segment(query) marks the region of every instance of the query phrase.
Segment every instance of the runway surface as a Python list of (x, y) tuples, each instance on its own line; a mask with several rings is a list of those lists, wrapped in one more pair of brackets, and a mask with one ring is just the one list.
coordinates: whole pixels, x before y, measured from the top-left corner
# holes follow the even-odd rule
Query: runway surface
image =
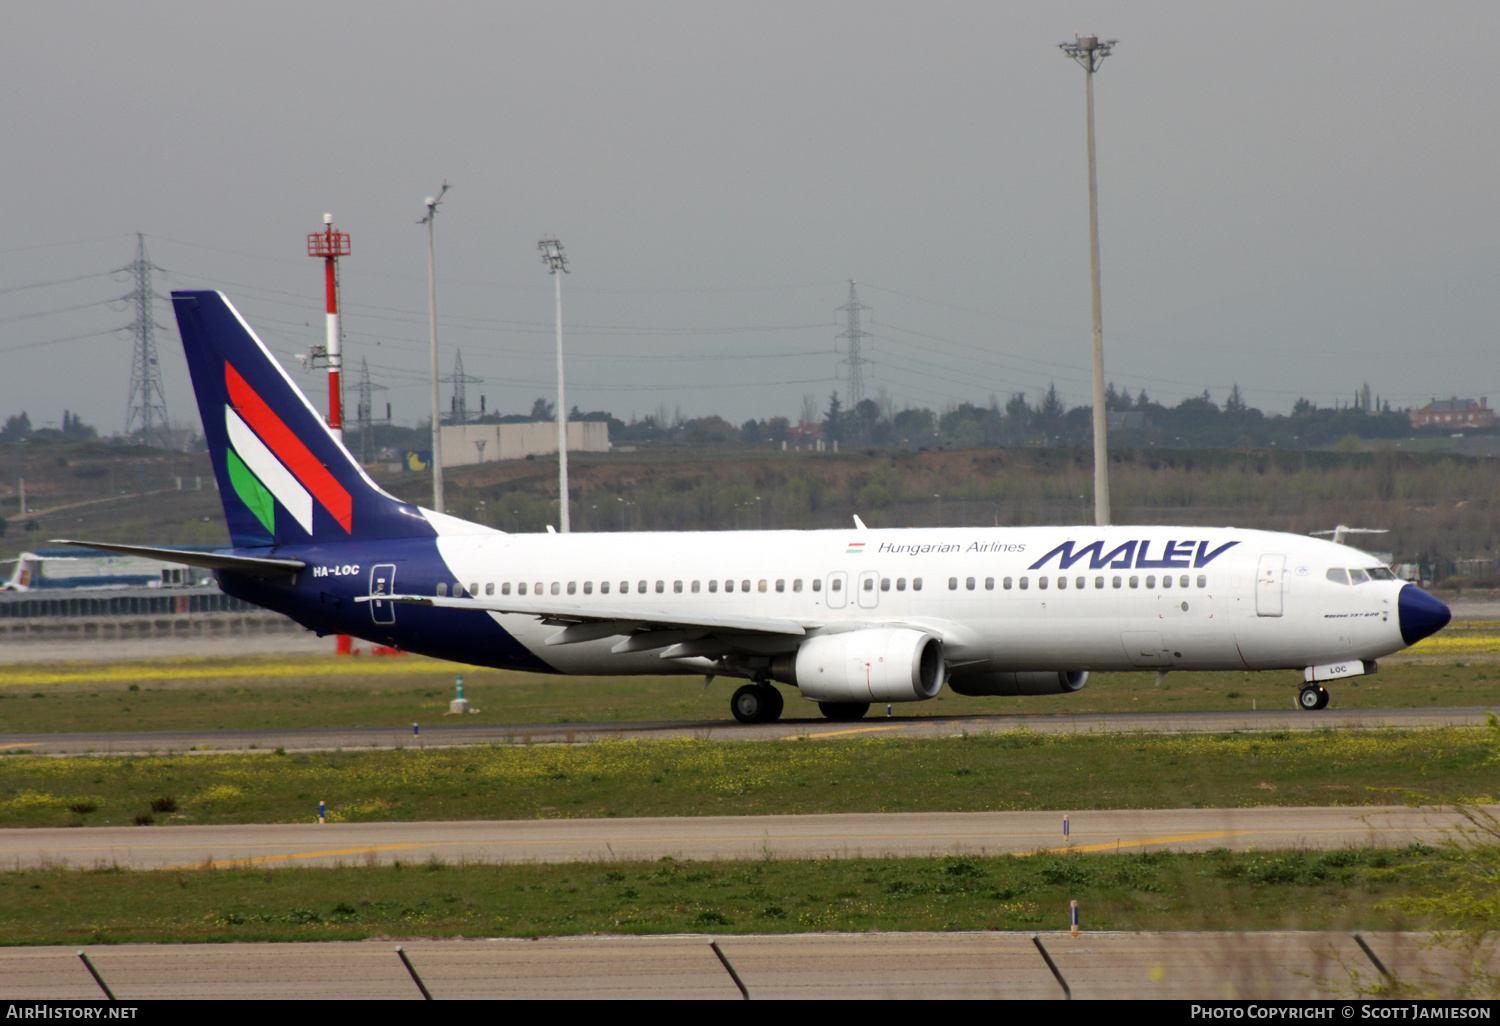
[(1460, 820), (1455, 814), (1401, 807), (1260, 807), (1240, 809), (1096, 810), (1068, 812), (1070, 833), (1063, 837), (1063, 812), (894, 813), (726, 817), (683, 817), (434, 822), (0, 829), (0, 868), (17, 869), (48, 865), (87, 868), (116, 865), (152, 869), (247, 863), (267, 867), (412, 863), (430, 860), (494, 863), (647, 860), (668, 856), (696, 860), (778, 858), (909, 857), (949, 854), (998, 854), (1070, 849), (1082, 852), (1275, 848), (1298, 847), (1323, 849), (1371, 845), (1400, 847), (1416, 841), (1436, 843)]
[(1033, 715), (987, 715), (949, 718), (872, 716), (856, 722), (836, 723), (823, 719), (785, 719), (772, 724), (744, 725), (730, 719), (697, 721), (490, 725), (468, 719), (421, 725), (417, 735), (408, 727), (294, 728), (259, 730), (43, 733), (0, 733), (0, 752), (22, 749), (39, 754), (140, 754), (170, 752), (286, 749), (303, 751), (481, 744), (570, 743), (608, 738), (693, 738), (728, 741), (744, 741), (804, 737), (815, 739), (863, 736), (928, 737), (1030, 730), (1049, 733), (1080, 733), (1110, 731), (1162, 733), (1375, 728), (1411, 728), (1454, 725), (1483, 726), (1488, 707), (1396, 709), (1330, 710), (1309, 713), (1294, 709), (1248, 712), (1112, 713)]
[[(1062, 990), (1026, 934), (990, 932), (757, 935), (720, 937), (719, 944), (754, 999), (1061, 998)], [(1247, 933), (1043, 933), (1040, 938), (1076, 997), (1083, 999), (1166, 998), (1176, 999), (1343, 998), (1376, 978), (1372, 965), (1348, 933), (1287, 932)], [(599, 999), (644, 998), (739, 999), (740, 993), (702, 935), (434, 941), (414, 940), (403, 946), (435, 1000), (466, 998)], [(120, 1001), (173, 998), (420, 999), (420, 993), (388, 940), (338, 943), (197, 944), (92, 946), (87, 953)], [(72, 947), (0, 948), (0, 999), (61, 1000), (98, 999), (102, 995)], [(1438, 987), (1453, 975), (1450, 953), (1426, 948), (1424, 935), (1368, 934), (1365, 939), (1393, 973)]]

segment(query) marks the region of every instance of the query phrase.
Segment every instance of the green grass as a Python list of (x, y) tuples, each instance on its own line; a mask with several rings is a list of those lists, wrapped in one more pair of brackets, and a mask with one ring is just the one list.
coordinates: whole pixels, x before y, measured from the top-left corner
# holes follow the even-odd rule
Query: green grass
[[(392, 659), (329, 657), (204, 658), (107, 663), (16, 664), (0, 667), (0, 744), (4, 734), (103, 731), (271, 729), (305, 727), (403, 726), (440, 721), (453, 694), (455, 673), (464, 673), (466, 694), (482, 712), (464, 723), (560, 723), (730, 719), (728, 697), (740, 682), (721, 678), (705, 690), (697, 677), (565, 677), (471, 668), (413, 656)], [(1294, 672), (1173, 673), (1157, 688), (1154, 673), (1094, 674), (1085, 690), (1074, 695), (1024, 698), (966, 698), (945, 690), (936, 700), (895, 706), (902, 717), (1173, 711), (1215, 711), (1292, 708), (1302, 675)], [(1335, 682), (1331, 687), (1335, 709), (1500, 705), (1500, 659), (1487, 649), (1499, 645), (1488, 630), (1442, 634), (1455, 651), (1385, 663), (1376, 675)], [(817, 717), (817, 708), (787, 689), (787, 719)]]
[(426, 864), (361, 867), (162, 871), (42, 869), (0, 873), (0, 944), (327, 940), (378, 937), (521, 936), (614, 933), (1034, 929), (1066, 929), (1069, 900), (1079, 900), (1083, 930), (1406, 929), (1445, 924), (1404, 910), (1441, 894), (1464, 871), (1453, 851), (1415, 846), (1403, 849), (1132, 854), (729, 862), (618, 862), (541, 865)]
[(1484, 727), (1404, 731), (1339, 731), (1174, 735), (1001, 733), (928, 739), (871, 737), (828, 740), (778, 740), (725, 744), (709, 740), (602, 741), (583, 745), (524, 745), (279, 754), (269, 752), (122, 757), (90, 756), (59, 758), (18, 755), (0, 760), (0, 827), (127, 824), (142, 816), (158, 823), (310, 822), (320, 798), (334, 821), (509, 819), (548, 817), (732, 815), (895, 811), (1360, 805), (1400, 803), (1403, 788), (1451, 798), (1483, 799), (1495, 793), (1494, 739)]

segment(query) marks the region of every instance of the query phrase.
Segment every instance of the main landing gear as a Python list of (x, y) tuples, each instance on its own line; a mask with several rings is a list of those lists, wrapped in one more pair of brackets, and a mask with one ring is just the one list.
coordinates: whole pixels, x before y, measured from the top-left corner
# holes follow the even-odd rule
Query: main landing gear
[(834, 721), (851, 721), (858, 720), (864, 717), (870, 708), (870, 703), (819, 702), (819, 708), (825, 718)]
[(734, 716), (739, 722), (747, 724), (772, 722), (778, 719), (783, 711), (784, 703), (783, 697), (776, 687), (768, 683), (757, 682), (742, 686), (734, 692), (731, 701), (731, 709)]
[(1310, 683), (1303, 686), (1298, 697), (1298, 707), (1305, 711), (1313, 711), (1325, 709), (1329, 703), (1329, 693), (1323, 686)]

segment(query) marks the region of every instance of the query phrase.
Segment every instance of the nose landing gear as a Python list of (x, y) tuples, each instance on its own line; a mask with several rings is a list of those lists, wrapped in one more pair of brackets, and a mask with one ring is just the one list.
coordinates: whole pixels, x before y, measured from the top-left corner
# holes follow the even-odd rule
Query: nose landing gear
[(779, 718), (783, 710), (784, 700), (778, 689), (771, 684), (758, 682), (744, 685), (735, 691), (731, 699), (731, 711), (738, 722), (748, 724), (773, 722)]
[(1305, 711), (1314, 711), (1326, 708), (1329, 702), (1329, 693), (1323, 686), (1316, 684), (1307, 684), (1301, 690), (1298, 697), (1298, 707)]

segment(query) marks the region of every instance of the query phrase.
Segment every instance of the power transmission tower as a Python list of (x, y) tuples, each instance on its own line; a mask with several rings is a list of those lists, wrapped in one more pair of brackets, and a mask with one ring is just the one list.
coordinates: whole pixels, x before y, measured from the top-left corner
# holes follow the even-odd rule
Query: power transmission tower
[(361, 357), (361, 373), (358, 387), (356, 416), (357, 426), (360, 433), (361, 462), (367, 464), (372, 461), (373, 425), (373, 392), (389, 390), (385, 386), (372, 383), (369, 377), (367, 359)]
[(135, 260), (119, 271), (131, 273), (136, 286), (125, 298), (134, 305), (136, 321), (118, 330), (134, 334), (134, 347), (125, 433), (139, 432), (142, 443), (170, 449), (172, 445), (154, 331), (167, 328), (155, 321), (153, 302), (157, 297), (152, 287), (151, 272), (162, 269), (150, 263), (142, 234), (137, 232), (138, 246)]
[(848, 303), (836, 311), (846, 315), (846, 330), (836, 337), (846, 342), (846, 358), (842, 362), (849, 367), (848, 390), (848, 405), (851, 410), (865, 398), (863, 375), (864, 366), (873, 362), (862, 357), (862, 342), (868, 335), (861, 330), (861, 315), (870, 312), (871, 308), (859, 303), (854, 283), (851, 279)]
[(451, 400), (450, 423), (457, 424), (467, 423), (468, 418), (465, 383), (483, 383), (483, 378), (467, 375), (464, 371), (461, 350), (456, 353), (454, 369), (452, 374), (441, 378), (442, 382), (454, 384), (453, 396)]

